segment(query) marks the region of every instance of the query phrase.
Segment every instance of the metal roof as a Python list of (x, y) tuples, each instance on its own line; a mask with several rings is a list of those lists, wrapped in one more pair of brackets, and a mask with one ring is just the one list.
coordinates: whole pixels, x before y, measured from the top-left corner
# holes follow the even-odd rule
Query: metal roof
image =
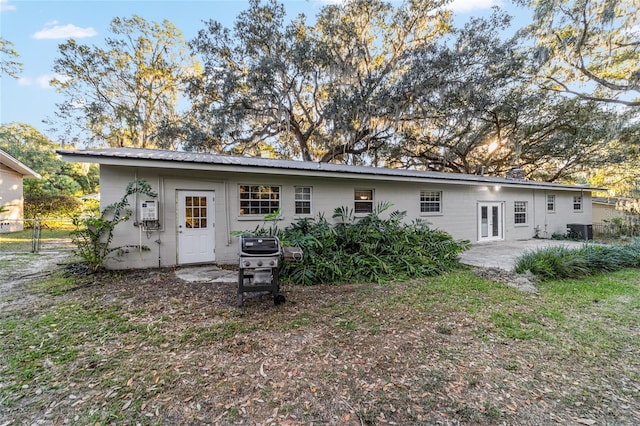
[(70, 150), (61, 149), (56, 152), (67, 160), (105, 164), (122, 164), (127, 161), (134, 160), (141, 166), (146, 162), (148, 166), (152, 166), (152, 162), (160, 163), (164, 167), (179, 168), (183, 169), (196, 166), (211, 166), (207, 169), (218, 170), (226, 166), (239, 167), (255, 173), (268, 169), (288, 174), (292, 171), (303, 171), (316, 176), (326, 174), (335, 173), (353, 177), (355, 175), (379, 179), (386, 177), (394, 179), (422, 179), (430, 181), (438, 181), (450, 183), (464, 183), (552, 189), (567, 190), (582, 190), (593, 191), (606, 189), (546, 182), (531, 181), (489, 176), (414, 170), (364, 166), (358, 166), (252, 157), (221, 155), (216, 154), (161, 150), (133, 148), (104, 148), (102, 149)]
[(40, 179), (42, 176), (27, 166), (4, 151), (0, 149), (0, 163), (15, 171), (23, 176), (23, 177), (30, 178)]

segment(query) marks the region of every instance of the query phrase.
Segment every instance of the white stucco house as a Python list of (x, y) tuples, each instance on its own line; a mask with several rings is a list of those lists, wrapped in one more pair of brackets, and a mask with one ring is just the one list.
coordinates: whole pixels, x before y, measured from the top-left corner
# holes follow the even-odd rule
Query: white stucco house
[(0, 233), (14, 232), (23, 230), (23, 213), (24, 209), (23, 178), (32, 178), (41, 179), (40, 175), (4, 151), (0, 150), (0, 207), (4, 207), (7, 211), (0, 213)]
[(128, 184), (135, 179), (146, 180), (158, 194), (156, 201), (140, 195), (130, 202), (135, 211), (133, 219), (116, 227), (114, 245), (143, 244), (152, 250), (128, 255), (108, 263), (109, 268), (141, 268), (202, 263), (235, 264), (238, 258), (238, 242), (231, 232), (254, 229), (263, 222), (265, 214), (281, 209), (283, 227), (298, 219), (323, 214), (329, 221), (335, 208), (342, 206), (353, 208), (357, 215), (366, 215), (378, 202), (391, 202), (396, 210), (407, 211), (407, 220), (422, 218), (456, 238), (478, 243), (491, 241), (529, 239), (534, 237), (549, 238), (553, 233), (565, 234), (568, 224), (591, 224), (591, 192), (597, 188), (484, 176), (331, 164), (130, 148), (110, 148), (82, 150), (57, 150), (66, 161), (96, 163), (100, 165), (101, 208), (121, 199)]

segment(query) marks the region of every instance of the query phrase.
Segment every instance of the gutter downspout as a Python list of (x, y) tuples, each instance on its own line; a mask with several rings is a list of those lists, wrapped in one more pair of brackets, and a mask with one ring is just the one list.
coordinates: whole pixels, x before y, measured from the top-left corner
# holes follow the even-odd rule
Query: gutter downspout
[(533, 223), (534, 237), (536, 232), (536, 230), (535, 232), (536, 226), (536, 189), (534, 189), (532, 190), (533, 194), (533, 200), (532, 204), (533, 214)]
[(232, 244), (232, 240), (230, 226), (230, 214), (231, 216), (229, 201), (229, 187), (228, 180), (224, 180), (224, 189), (225, 195), (224, 193), (225, 205), (225, 216), (227, 239), (227, 246), (230, 246)]

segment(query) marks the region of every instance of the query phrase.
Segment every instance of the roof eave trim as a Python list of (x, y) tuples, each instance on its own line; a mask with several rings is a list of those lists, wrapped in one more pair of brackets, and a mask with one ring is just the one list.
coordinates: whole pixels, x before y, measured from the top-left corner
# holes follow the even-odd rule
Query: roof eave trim
[(0, 150), (0, 158), (1, 162), (11, 169), (22, 175), (22, 176), (27, 178), (42, 179), (41, 175), (36, 172), (15, 158), (4, 151)]

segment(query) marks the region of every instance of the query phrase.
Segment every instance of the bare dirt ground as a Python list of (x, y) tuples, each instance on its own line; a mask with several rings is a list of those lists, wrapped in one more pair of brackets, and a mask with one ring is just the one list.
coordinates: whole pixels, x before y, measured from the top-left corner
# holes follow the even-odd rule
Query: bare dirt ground
[(60, 269), (69, 262), (72, 255), (69, 251), (54, 251), (46, 253), (38, 254), (0, 253), (0, 259), (5, 265), (0, 267), (0, 314), (5, 310), (18, 309), (30, 305), (36, 296), (29, 294), (23, 287), (26, 282), (50, 275), (51, 271)]
[[(48, 359), (46, 376), (25, 381), (20, 396), (10, 403), (0, 402), (0, 425), (25, 424), (339, 424), (352, 425), (395, 424), (587, 424), (638, 424), (640, 418), (638, 364), (622, 368), (617, 362), (539, 339), (516, 340), (502, 336), (483, 319), (491, 313), (474, 313), (463, 307), (465, 298), (483, 298), (483, 293), (461, 294), (459, 300), (440, 301), (437, 292), (418, 282), (382, 286), (367, 284), (286, 288), (287, 304), (275, 307), (268, 296), (251, 298), (242, 309), (235, 308), (235, 284), (188, 283), (177, 279), (173, 270), (124, 272), (102, 276), (91, 284), (57, 296), (32, 295), (25, 281), (62, 266), (57, 256), (17, 265), (0, 271), (0, 317), (27, 309), (29, 317), (64, 305), (84, 309), (107, 309), (120, 319), (117, 326), (93, 335), (83, 334), (75, 357), (66, 362)], [(524, 293), (512, 295), (525, 305), (539, 296)], [(623, 364), (638, 354), (627, 354)], [(559, 339), (568, 331), (556, 330)], [(52, 328), (50, 339), (57, 337)]]

